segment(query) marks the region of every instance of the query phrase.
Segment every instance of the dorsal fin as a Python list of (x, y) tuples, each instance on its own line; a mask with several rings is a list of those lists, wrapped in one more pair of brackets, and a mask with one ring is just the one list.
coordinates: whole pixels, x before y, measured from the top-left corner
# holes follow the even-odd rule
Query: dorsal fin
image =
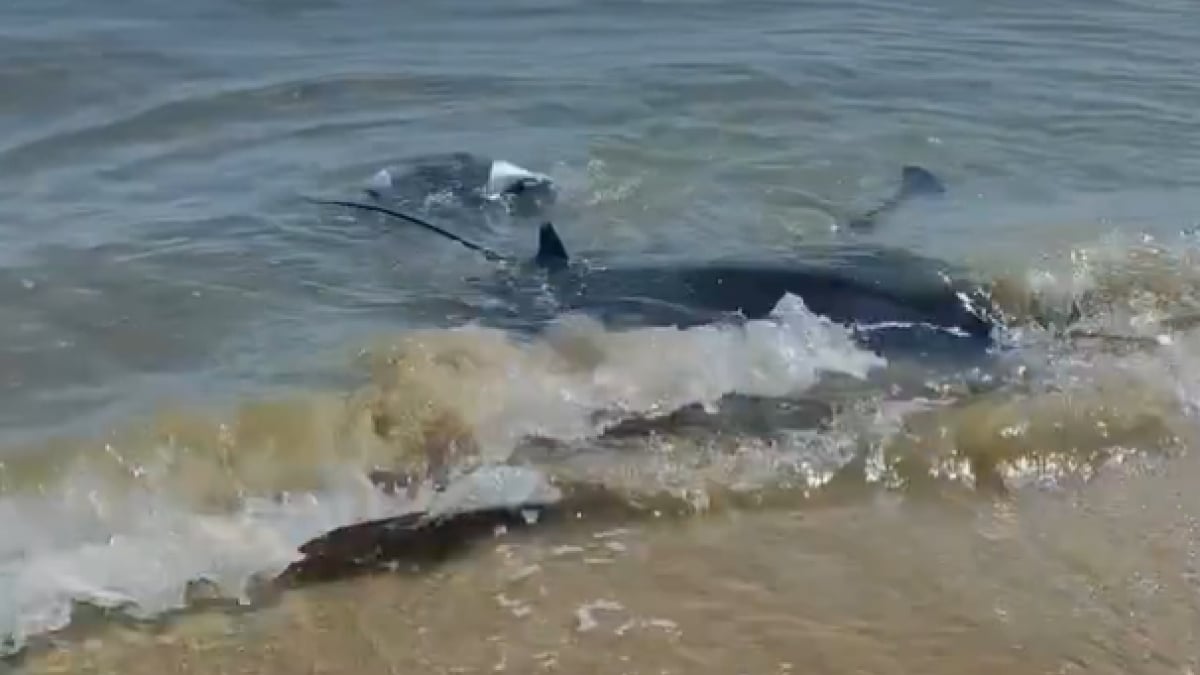
[(539, 267), (550, 269), (561, 269), (569, 263), (569, 256), (561, 239), (551, 223), (546, 222), (539, 229), (538, 249), (534, 261)]

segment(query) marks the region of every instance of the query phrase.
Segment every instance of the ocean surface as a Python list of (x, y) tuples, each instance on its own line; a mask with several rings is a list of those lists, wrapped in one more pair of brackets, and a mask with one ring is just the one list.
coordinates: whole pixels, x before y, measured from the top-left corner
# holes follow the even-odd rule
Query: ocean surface
[[(175, 672), (1048, 673), (1196, 673), (1200, 664), (1200, 466), (1193, 455), (1200, 388), (1200, 75), (1200, 5), (1183, 0), (833, 2), (365, 0), (8, 0), (0, 6), (0, 634), (7, 666), (30, 672)], [(795, 301), (749, 329), (610, 332), (586, 322), (532, 343), (469, 323), (479, 299), (464, 280), (488, 273), (489, 264), (456, 245), (384, 219), (313, 206), (305, 197), (358, 198), (377, 170), (460, 150), (549, 174), (561, 190), (552, 218), (573, 254), (619, 260), (775, 254), (841, 238), (834, 215), (868, 208), (893, 191), (902, 165), (921, 164), (946, 181), (945, 198), (907, 206), (860, 240), (954, 262), (1003, 287), (1016, 314), (1077, 305), (1077, 325), (1106, 339), (1072, 339), (1031, 324), (1014, 332), (1008, 380), (983, 392), (936, 386), (901, 397), (885, 386), (823, 389), (826, 374), (861, 382), (879, 360)], [(688, 518), (545, 530), (489, 545), (423, 575), (384, 574), (298, 589), (259, 606), (246, 585), (295, 561), (299, 544), (333, 527), (406, 509), (363, 478), (370, 469), (401, 465), (446, 433), (470, 446), (475, 464), (512, 461), (533, 436), (565, 445), (568, 459), (550, 466), (628, 497), (681, 506)], [(805, 396), (831, 408), (831, 418), (812, 428), (671, 428), (643, 437), (602, 440), (595, 420), (666, 413), (733, 394)], [(533, 253), (536, 230), (517, 222), (476, 235), (504, 251)], [(238, 610), (195, 600), (198, 582)]]

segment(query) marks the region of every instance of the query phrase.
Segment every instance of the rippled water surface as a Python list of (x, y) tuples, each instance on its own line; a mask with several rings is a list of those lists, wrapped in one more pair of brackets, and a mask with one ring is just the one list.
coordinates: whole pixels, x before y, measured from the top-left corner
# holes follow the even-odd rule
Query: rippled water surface
[[(270, 0), (10, 0), (0, 7), (0, 561), (0, 634), (15, 665), (37, 672), (301, 672), (797, 672), (1191, 673), (1200, 667), (1200, 518), (1193, 444), (1200, 363), (1195, 227), (1200, 224), (1200, 8), (1187, 1), (670, 2)], [(825, 374), (856, 382), (878, 363), (802, 306), (780, 306), (777, 320), (750, 327), (615, 333), (584, 323), (532, 342), (465, 324), (482, 299), (466, 281), (491, 269), (467, 251), (410, 228), (312, 206), (303, 196), (355, 197), (379, 168), (453, 150), (504, 159), (552, 176), (562, 190), (552, 217), (574, 254), (621, 260), (777, 253), (832, 238), (833, 215), (869, 207), (892, 191), (901, 165), (922, 164), (946, 180), (947, 198), (904, 209), (864, 239), (955, 262), (1004, 283), (1017, 310), (1078, 302), (1083, 328), (1122, 339), (1067, 340), (1034, 328), (1017, 331), (1004, 385), (981, 391), (948, 386), (901, 397), (886, 386), (825, 386)], [(531, 437), (565, 447), (545, 468), (686, 518), (587, 523), (491, 543), (425, 575), (386, 574), (300, 589), (243, 613), (205, 608), (187, 591), (200, 579), (235, 599), (253, 574), (278, 572), (307, 538), (351, 521), (394, 513), (400, 505), (365, 482), (363, 472), (453, 446), (452, 466), (532, 455)], [(825, 413), (820, 424), (793, 428), (778, 411), (753, 410), (754, 425), (670, 423), (654, 434), (599, 438), (598, 419), (664, 413), (732, 393), (797, 394)], [(478, 235), (504, 251), (532, 252), (535, 231), (519, 223)]]

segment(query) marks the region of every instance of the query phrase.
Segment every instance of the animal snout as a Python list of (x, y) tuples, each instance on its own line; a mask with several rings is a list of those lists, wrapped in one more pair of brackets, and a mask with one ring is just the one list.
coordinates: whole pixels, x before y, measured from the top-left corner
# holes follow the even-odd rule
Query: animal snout
[(553, 181), (546, 177), (528, 176), (512, 181), (501, 193), (509, 203), (511, 208), (515, 215), (534, 215), (539, 213), (556, 202), (557, 196), (557, 188)]

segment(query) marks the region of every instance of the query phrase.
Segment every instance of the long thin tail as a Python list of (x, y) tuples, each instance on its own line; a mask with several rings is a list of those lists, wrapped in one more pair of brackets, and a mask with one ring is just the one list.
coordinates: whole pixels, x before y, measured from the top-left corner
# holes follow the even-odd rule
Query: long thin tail
[(480, 253), (490, 261), (503, 261), (509, 259), (505, 256), (476, 242), (471, 241), (420, 218), (382, 206), (360, 202), (339, 200), (321, 200), (309, 198), (304, 199), (309, 202), (320, 205), (339, 206), (375, 212), (390, 216), (419, 226), (441, 236), (456, 242), (472, 250)]
[(924, 196), (937, 196), (946, 193), (946, 188), (939, 178), (931, 172), (919, 166), (909, 165), (902, 168), (901, 184), (895, 194), (873, 209), (848, 220), (847, 224), (850, 229), (859, 230), (867, 230), (873, 228), (881, 218), (887, 215), (909, 200)]

